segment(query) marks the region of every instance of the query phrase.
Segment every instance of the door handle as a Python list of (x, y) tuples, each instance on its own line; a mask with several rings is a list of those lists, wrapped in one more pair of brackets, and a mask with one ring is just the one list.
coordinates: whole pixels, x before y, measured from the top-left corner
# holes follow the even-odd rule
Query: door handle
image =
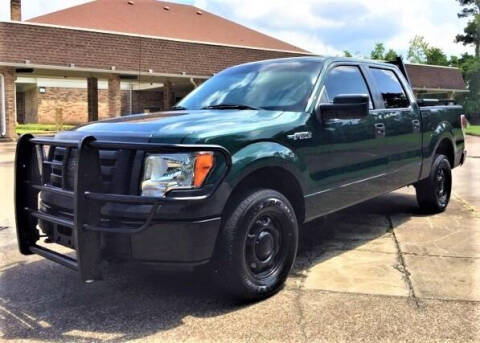
[(413, 131), (416, 132), (414, 133), (420, 132), (421, 126), (420, 120), (412, 120)]
[(377, 123), (373, 126), (375, 126), (375, 136), (378, 137), (385, 137), (386, 129), (386, 127), (384, 123)]

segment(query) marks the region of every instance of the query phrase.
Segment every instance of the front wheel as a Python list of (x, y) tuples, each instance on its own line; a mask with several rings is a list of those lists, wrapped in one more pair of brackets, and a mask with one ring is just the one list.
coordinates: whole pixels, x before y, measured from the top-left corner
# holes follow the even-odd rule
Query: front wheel
[(263, 299), (275, 293), (280, 289), (293, 265), (296, 256), (298, 244), (298, 225), (294, 210), (287, 198), (277, 191), (265, 189), (251, 192), (242, 197), (235, 202), (227, 214), (217, 247), (216, 263), (220, 281), (229, 294), (233, 295), (237, 299), (250, 301)]
[(448, 158), (444, 155), (436, 155), (435, 159), (432, 166), (431, 172), (428, 178), (419, 182), (416, 186), (417, 201), (421, 209), (429, 212), (436, 213), (443, 212), (448, 205), (450, 199), (452, 186), (452, 180), (451, 167)]

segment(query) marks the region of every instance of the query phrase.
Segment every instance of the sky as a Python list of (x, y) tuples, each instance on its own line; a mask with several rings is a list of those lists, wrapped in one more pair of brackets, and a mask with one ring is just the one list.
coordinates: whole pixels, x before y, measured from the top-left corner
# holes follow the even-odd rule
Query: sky
[[(174, 2), (191, 4), (312, 52), (323, 55), (343, 55), (343, 51), (347, 50), (359, 57), (368, 56), (376, 42), (383, 42), (387, 49), (391, 48), (406, 56), (410, 40), (416, 35), (423, 35), (431, 45), (440, 48), (449, 55), (459, 55), (467, 51), (472, 53), (473, 49), (454, 43), (456, 34), (462, 33), (467, 21), (456, 16), (460, 9), (455, 0), (248, 0), (178, 0)], [(89, 0), (22, 0), (23, 20), (86, 2)], [(0, 0), (0, 20), (9, 20), (9, 0)]]

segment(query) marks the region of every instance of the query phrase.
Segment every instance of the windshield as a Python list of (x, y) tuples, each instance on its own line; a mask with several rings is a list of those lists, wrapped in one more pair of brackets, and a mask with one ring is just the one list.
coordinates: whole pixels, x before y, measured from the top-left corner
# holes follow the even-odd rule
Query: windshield
[(279, 60), (238, 66), (228, 69), (212, 77), (188, 95), (178, 103), (176, 107), (192, 110), (211, 108), (224, 109), (236, 107), (240, 109), (248, 109), (252, 108), (270, 110), (293, 111), (304, 111), (322, 66), (322, 62), (307, 60)]

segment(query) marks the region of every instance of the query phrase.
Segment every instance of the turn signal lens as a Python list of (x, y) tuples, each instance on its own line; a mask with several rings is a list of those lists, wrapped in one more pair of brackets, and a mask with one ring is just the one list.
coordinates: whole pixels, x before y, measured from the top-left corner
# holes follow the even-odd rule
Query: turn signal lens
[(203, 183), (208, 175), (214, 164), (214, 157), (212, 152), (201, 152), (196, 155), (194, 174), (194, 187), (197, 188), (201, 187)]

